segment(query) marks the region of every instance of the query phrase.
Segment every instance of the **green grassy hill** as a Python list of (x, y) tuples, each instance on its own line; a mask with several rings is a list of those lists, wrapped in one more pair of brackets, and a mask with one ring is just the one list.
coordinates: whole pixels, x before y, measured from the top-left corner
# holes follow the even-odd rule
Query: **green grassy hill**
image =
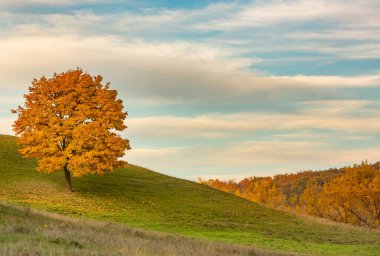
[(74, 194), (65, 193), (63, 172), (49, 175), (37, 173), (35, 169), (36, 162), (32, 160), (25, 160), (17, 152), (15, 137), (9, 136), (0, 136), (0, 200), (73, 216), (83, 216), (94, 219), (112, 221), (150, 230), (162, 231), (215, 241), (244, 244), (264, 248), (315, 255), (380, 255), (380, 232), (363, 230), (353, 227), (314, 220), (271, 209), (197, 183), (174, 178), (132, 165), (103, 176), (87, 176), (73, 180)]
[(0, 203), (0, 255), (68, 255), (72, 256), (93, 255), (126, 255), (130, 256), (153, 255), (160, 256), (181, 255), (208, 256), (212, 255), (227, 256), (251, 256), (255, 255), (278, 256), (286, 254), (275, 253), (265, 250), (257, 249), (247, 246), (226, 244), (203, 241), (163, 233), (125, 227), (125, 225), (108, 222), (99, 222), (63, 216), (29, 208), (17, 207)]

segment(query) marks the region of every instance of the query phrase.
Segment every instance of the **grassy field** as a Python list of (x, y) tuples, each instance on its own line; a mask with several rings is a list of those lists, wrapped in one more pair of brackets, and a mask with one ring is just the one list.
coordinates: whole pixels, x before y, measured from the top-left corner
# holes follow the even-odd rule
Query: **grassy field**
[(224, 244), (197, 240), (168, 234), (129, 228), (124, 225), (107, 222), (101, 222), (89, 221), (82, 218), (71, 218), (56, 214), (38, 211), (28, 208), (16, 207), (0, 203), (0, 255), (81, 255), (126, 255), (130, 256), (153, 255), (161, 256), (182, 255), (192, 255), (207, 256), (211, 255), (230, 256), (244, 255), (248, 256), (261, 255), (274, 256), (289, 255), (287, 254), (275, 253), (265, 250), (256, 249), (246, 246)]
[(196, 238), (242, 244), (275, 250), (311, 255), (380, 255), (380, 232), (364, 230), (358, 228), (321, 222), (268, 208), (194, 182), (173, 178), (132, 165), (103, 176), (87, 176), (73, 180), (74, 194), (65, 193), (63, 173), (48, 175), (35, 172), (36, 161), (23, 159), (17, 152), (15, 138), (10, 136), (0, 136), (0, 200), (12, 203), (72, 216), (82, 216), (94, 219), (118, 222), (134, 227), (183, 235)]

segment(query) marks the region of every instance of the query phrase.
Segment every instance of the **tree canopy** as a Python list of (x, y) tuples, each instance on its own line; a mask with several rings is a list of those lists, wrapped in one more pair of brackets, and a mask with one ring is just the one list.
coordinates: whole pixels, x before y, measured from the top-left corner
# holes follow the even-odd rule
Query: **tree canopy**
[(214, 179), (205, 180), (199, 179), (200, 182), (220, 190), (231, 193), (255, 202), (264, 204), (274, 207), (308, 214), (329, 219), (338, 222), (350, 223), (351, 224), (380, 229), (380, 172), (379, 163), (371, 165), (363, 161), (360, 165), (356, 165), (339, 169), (331, 169), (323, 171), (307, 171), (294, 174), (280, 174), (273, 177), (257, 177), (247, 178), (237, 182), (232, 180), (228, 181), (212, 180)]
[(69, 191), (71, 191), (71, 175), (78, 176), (89, 174), (102, 174), (106, 172), (110, 172), (116, 167), (126, 163), (118, 159), (125, 154), (125, 150), (130, 149), (129, 141), (118, 135), (116, 131), (122, 131), (126, 128), (124, 121), (128, 113), (123, 111), (123, 105), (121, 100), (117, 98), (117, 90), (110, 90), (110, 83), (101, 84), (103, 79), (100, 75), (94, 77), (84, 72), (80, 68), (55, 75), (49, 79), (44, 76), (38, 80), (34, 79), (29, 89), (29, 93), (24, 95), (25, 105), (11, 111), (19, 116), (13, 126), (15, 133), (19, 135), (18, 142), (21, 146), (20, 153), (26, 157), (38, 159), (38, 171), (49, 173), (64, 170)]

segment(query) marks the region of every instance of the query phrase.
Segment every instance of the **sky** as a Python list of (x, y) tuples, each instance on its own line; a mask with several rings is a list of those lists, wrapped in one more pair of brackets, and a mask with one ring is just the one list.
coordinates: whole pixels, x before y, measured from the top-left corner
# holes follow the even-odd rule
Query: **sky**
[(246, 177), (346, 166), (366, 160), (376, 162), (380, 160), (380, 2), (376, 0), (359, 1), (319, 0), (218, 1), (198, 0), (189, 1), (105, 0), (0, 0), (0, 134), (12, 134), (12, 124), (16, 118), (9, 110), (23, 104), (23, 97), (34, 78), (51, 77), (54, 72), (62, 72), (79, 67), (92, 75), (102, 75), (119, 94), (129, 115), (125, 122), (128, 128), (122, 135), (130, 140), (132, 148), (124, 158), (129, 162), (173, 176), (194, 180), (198, 177), (206, 178), (239, 179)]

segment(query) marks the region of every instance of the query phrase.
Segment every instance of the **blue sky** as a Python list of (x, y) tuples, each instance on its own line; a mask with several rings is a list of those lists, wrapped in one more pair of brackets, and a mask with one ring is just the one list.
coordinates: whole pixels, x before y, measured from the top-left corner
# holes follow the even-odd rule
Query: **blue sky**
[(0, 111), (0, 133), (12, 134), (11, 126), (15, 118), (8, 110), (23, 103), (22, 97), (33, 78), (80, 67), (91, 74), (100, 74), (117, 90), (129, 113), (126, 123), (128, 128), (123, 135), (130, 139), (133, 149), (126, 154), (127, 161), (175, 176), (190, 179), (201, 177), (239, 178), (256, 175), (267, 175), (311, 169), (319, 169), (349, 165), (366, 160), (373, 162), (379, 161), (380, 144), (380, 19), (378, 13), (380, 5), (379, 1), (279, 1), (125, 1), (87, 0), (83, 1), (3, 0), (0, 4)]

